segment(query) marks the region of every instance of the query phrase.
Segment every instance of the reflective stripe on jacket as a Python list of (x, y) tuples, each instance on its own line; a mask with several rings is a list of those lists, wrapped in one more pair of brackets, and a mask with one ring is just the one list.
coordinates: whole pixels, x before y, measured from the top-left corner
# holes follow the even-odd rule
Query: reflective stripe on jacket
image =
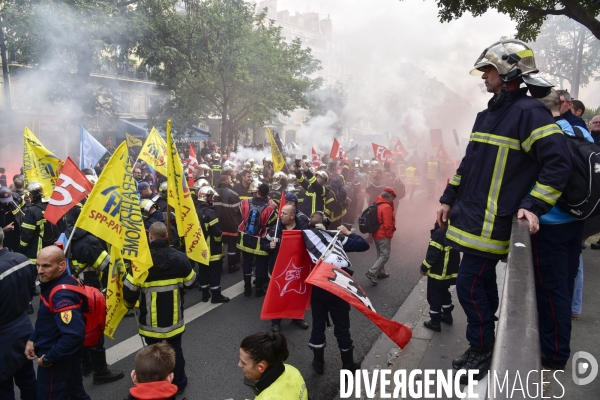
[(571, 160), (565, 137), (549, 111), (539, 100), (526, 96), (527, 88), (506, 92), (502, 107), (493, 111), (485, 110), (477, 116), (466, 152), (455, 175), (449, 183), (439, 202), (452, 206), (446, 238), (455, 249), (489, 258), (501, 259), (508, 253), (513, 214), (522, 208), (534, 213), (539, 217), (550, 210), (562, 193), (571, 173)]

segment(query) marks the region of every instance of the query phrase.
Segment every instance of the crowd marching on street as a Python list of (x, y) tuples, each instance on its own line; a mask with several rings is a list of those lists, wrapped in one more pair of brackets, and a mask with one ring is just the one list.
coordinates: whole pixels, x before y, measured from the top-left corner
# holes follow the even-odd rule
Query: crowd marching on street
[[(532, 237), (543, 366), (563, 370), (570, 355), (571, 318), (581, 313), (571, 308), (581, 294), (583, 266), (580, 257), (585, 225), (556, 205), (570, 178), (572, 162), (565, 136), (581, 132), (590, 141), (600, 145), (599, 116), (588, 130), (567, 91), (558, 91), (538, 76), (532, 49), (519, 40), (505, 40), (488, 47), (474, 65), (493, 97), (476, 119), (464, 159), (452, 161), (441, 145), (435, 156), (410, 154), (399, 140), (387, 147), (373, 144), (373, 157), (349, 158), (336, 140), (329, 155), (307, 154), (296, 159), (283, 150), (268, 130), (268, 142), (253, 147), (270, 149), (273, 157), (238, 159), (233, 145), (221, 151), (210, 140), (189, 149), (175, 147), (167, 125), (166, 141), (154, 129), (137, 155), (123, 144), (102, 159), (58, 161), (26, 128), (25, 141), (39, 143), (25, 158), (20, 173), (0, 182), (0, 340), (0, 399), (13, 399), (16, 384), (22, 399), (88, 399), (82, 379), (90, 374), (94, 384), (109, 384), (124, 377), (126, 373), (108, 367), (103, 335), (112, 336), (122, 316), (133, 314), (145, 345), (136, 356), (130, 393), (118, 394), (119, 399), (170, 399), (184, 392), (188, 382), (182, 337), (185, 331), (184, 298), (186, 291), (200, 290), (203, 302), (218, 304), (231, 301), (221, 291), (221, 274), (241, 274), (244, 297), (265, 297), (265, 312), (279, 269), (291, 257), (285, 244), (298, 238), (310, 263), (329, 267), (330, 279), (352, 280), (353, 269), (346, 252), (375, 250), (372, 267), (362, 268), (372, 286), (392, 280), (385, 267), (391, 255), (398, 207), (410, 205), (419, 187), (430, 201), (441, 203), (429, 242), (424, 244), (421, 274), (426, 275), (430, 318), (425, 327), (437, 332), (453, 321), (450, 285), (456, 285), (458, 301), (467, 315), (469, 349), (451, 362), (456, 370), (478, 369), (480, 380), (490, 367), (499, 304), (495, 265), (507, 256), (513, 213), (528, 221)], [(271, 332), (251, 333), (240, 340), (239, 365), (245, 377), (244, 382), (259, 399), (309, 399), (310, 393), (299, 370), (284, 363), (290, 354), (280, 321), (288, 317), (297, 328), (310, 331), (305, 340), (313, 354), (312, 366), (318, 375), (327, 368), (358, 369), (350, 328), (350, 306), (370, 305), (364, 290), (331, 288), (315, 272), (306, 281), (313, 284), (309, 319), (303, 312), (271, 314)], [(331, 318), (341, 360), (340, 366), (325, 366), (325, 330)], [(397, 343), (407, 344), (411, 330), (398, 323), (393, 332), (385, 332)], [(202, 393), (185, 393), (189, 399), (203, 399)], [(60, 161), (51, 175), (45, 166)], [(34, 327), (28, 319), (38, 309)]]

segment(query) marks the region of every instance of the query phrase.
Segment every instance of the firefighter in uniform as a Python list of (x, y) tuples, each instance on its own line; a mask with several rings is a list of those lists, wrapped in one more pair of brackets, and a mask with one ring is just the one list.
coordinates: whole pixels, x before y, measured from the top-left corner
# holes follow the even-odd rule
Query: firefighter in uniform
[[(49, 246), (42, 249), (36, 257), (36, 266), (40, 279), (41, 297), (46, 300), (41, 302), (35, 325), (35, 330), (30, 336), (25, 349), (25, 355), (30, 361), (38, 357), (37, 382), (37, 399), (68, 400), (90, 400), (84, 389), (81, 368), (81, 350), (85, 337), (85, 329), (86, 321), (81, 308), (82, 297), (77, 293), (70, 290), (57, 290), (50, 300), (50, 294), (55, 287), (63, 284), (78, 285), (77, 281), (67, 273), (64, 251), (56, 246)], [(51, 300), (54, 309), (62, 309), (65, 311), (52, 313), (47, 302)]]
[[(309, 342), (309, 347), (313, 352), (314, 357), (312, 363), (314, 369), (317, 374), (324, 374), (324, 352), (326, 344), (325, 330), (330, 316), (334, 326), (334, 334), (337, 340), (342, 362), (342, 369), (348, 369), (354, 371), (360, 367), (360, 363), (354, 362), (353, 351), (354, 347), (350, 332), (350, 304), (326, 290), (313, 285), (311, 300), (311, 307), (313, 326)], [(368, 243), (360, 236), (349, 231), (343, 224), (340, 228), (340, 235), (337, 240), (342, 245), (345, 252), (362, 252), (369, 249)], [(316, 231), (325, 230), (326, 217), (320, 212), (311, 214), (311, 228)], [(352, 276), (353, 272), (349, 266), (342, 268)], [(313, 261), (322, 255), (309, 253)], [(323, 240), (330, 240), (327, 236), (322, 235)]]
[(6, 187), (0, 187), (0, 229), (3, 229), (5, 235), (4, 240), (4, 247), (16, 252), (19, 248), (21, 230), (21, 226), (25, 212), (24, 213), (25, 202), (19, 195), (12, 193), (10, 189)]
[(150, 227), (149, 232), (150, 252), (153, 264), (149, 269), (147, 279), (142, 283), (137, 283), (129, 272), (126, 276), (123, 287), (123, 297), (125, 304), (128, 308), (133, 308), (139, 299), (139, 312), (138, 317), (139, 333), (145, 340), (148, 345), (164, 341), (168, 342), (175, 351), (176, 355), (173, 382), (181, 393), (187, 384), (187, 377), (185, 373), (185, 361), (181, 345), (181, 339), (185, 329), (183, 313), (184, 288), (190, 288), (194, 283), (196, 276), (186, 255), (181, 252), (170, 247), (167, 242), (167, 226), (161, 222), (155, 222)]
[[(110, 257), (100, 240), (90, 233), (82, 229), (75, 229), (74, 225), (80, 214), (81, 207), (75, 206), (67, 213), (66, 218), (67, 227), (64, 234), (71, 239), (69, 247), (67, 251), (71, 267), (71, 273), (75, 276), (80, 275), (84, 284), (101, 290), (106, 282)], [(123, 371), (117, 370), (109, 370), (106, 360), (106, 351), (104, 347), (104, 335), (101, 335), (100, 340), (95, 346), (82, 348), (82, 372), (85, 377), (93, 372), (93, 383), (97, 385), (115, 381), (124, 377)], [(71, 234), (75, 230), (72, 237)]]
[(13, 252), (2, 245), (5, 238), (4, 231), (0, 228), (0, 281), (0, 343), (3, 343), (0, 347), (0, 400), (14, 400), (14, 385), (16, 384), (21, 393), (21, 400), (36, 400), (36, 378), (32, 361), (26, 359), (24, 352), (27, 340), (33, 331), (33, 327), (26, 311), (30, 301), (29, 293), (22, 289), (34, 285), (35, 267), (28, 258), (19, 253)]
[(212, 157), (212, 161), (210, 165), (212, 179), (211, 180), (211, 184), (212, 186), (216, 186), (220, 180), (220, 176), (222, 169), (221, 160), (221, 156), (217, 153), (213, 153)]
[(420, 174), (416, 167), (411, 162), (410, 166), (406, 170), (406, 180), (405, 184), (406, 184), (409, 195), (409, 200), (412, 200), (414, 193), (419, 185), (419, 178)]
[(288, 183), (287, 176), (284, 172), (278, 171), (273, 176), (273, 181), (270, 186), (269, 197), (279, 206), (281, 199), (282, 192), (286, 190)]
[(250, 186), (250, 192), (255, 194), (254, 198), (242, 200), (240, 207), (242, 216), (242, 220), (238, 228), (239, 235), (237, 247), (243, 252), (243, 258), (242, 263), (244, 282), (244, 295), (247, 297), (251, 296), (252, 265), (256, 260), (256, 282), (255, 297), (261, 297), (266, 294), (264, 286), (267, 281), (268, 257), (268, 253), (261, 248), (261, 238), (267, 234), (268, 228), (272, 227), (276, 222), (277, 218), (277, 207), (275, 202), (268, 198), (269, 186), (254, 180)]
[(301, 204), (301, 211), (307, 215), (311, 215), (317, 211), (324, 211), (333, 198), (327, 198), (327, 189), (325, 186), (329, 179), (328, 174), (324, 171), (317, 171), (314, 176), (312, 172), (304, 166), (304, 172), (301, 171), (296, 167), (295, 173), (298, 181), (305, 190), (305, 195), (304, 200)]
[(238, 237), (238, 227), (242, 219), (240, 209), (241, 200), (237, 193), (232, 188), (232, 179), (231, 175), (223, 173), (220, 178), (220, 182), (216, 190), (218, 197), (213, 199), (213, 207), (219, 219), (222, 230), (223, 246), (227, 245), (227, 251), (228, 273), (233, 273), (241, 270), (238, 264), (240, 261), (240, 252), (236, 245)]
[(452, 326), (453, 321), (452, 312), (454, 307), (449, 289), (451, 285), (455, 285), (460, 261), (460, 253), (451, 247), (445, 244), (446, 229), (441, 229), (437, 222), (431, 232), (428, 248), (425, 259), (420, 267), (420, 274), (427, 276), (427, 300), (430, 306), (430, 321), (425, 321), (424, 326), (429, 329), (439, 332), (441, 331), (440, 321)]
[(428, 193), (427, 198), (429, 199), (435, 197), (435, 189), (439, 174), (439, 164), (435, 161), (433, 156), (431, 156), (427, 164), (426, 180)]
[(332, 179), (331, 184), (327, 187), (327, 191), (325, 215), (329, 218), (331, 223), (330, 228), (333, 230), (338, 228), (342, 223), (342, 218), (347, 214), (348, 200), (347, 192), (344, 186), (344, 177), (339, 174), (336, 178)]
[(158, 193), (151, 199), (155, 204), (157, 208), (160, 212), (166, 212), (167, 210), (168, 203), (167, 201), (167, 197), (168, 193), (167, 192), (168, 188), (167, 181), (165, 181), (160, 184), (158, 191)]
[(219, 220), (212, 206), (214, 198), (219, 196), (211, 186), (205, 186), (198, 191), (197, 196), (196, 211), (203, 230), (204, 237), (210, 252), (209, 266), (199, 264), (198, 280), (199, 286), (202, 293), (202, 301), (207, 302), (212, 297), (211, 304), (230, 302), (230, 299), (222, 295), (220, 283), (224, 254), (222, 236), (222, 232)]
[(28, 185), (31, 201), (31, 205), (27, 211), (22, 224), (19, 252), (27, 256), (34, 263), (41, 248), (52, 245), (59, 237), (55, 232), (57, 228), (45, 219), (44, 214), (48, 203), (43, 201), (43, 191), (41, 183), (33, 181)]
[[(476, 369), (480, 371), (474, 378), (481, 379), (489, 370), (495, 334), (494, 330), (495, 314), (499, 305), (495, 269), (497, 262), (508, 255), (513, 214), (528, 221), (531, 235), (539, 230), (539, 217), (549, 211), (561, 195), (571, 173), (571, 160), (565, 137), (547, 108), (537, 99), (527, 96), (528, 89), (535, 98), (547, 95), (552, 85), (537, 76), (533, 52), (526, 44), (514, 38), (495, 43), (484, 51), (475, 64), (472, 73), (481, 73), (488, 91), (495, 94), (488, 104), (488, 109), (478, 113), (467, 149), (458, 169), (440, 199), (437, 222), (443, 228), (448, 225), (446, 240), (449, 245), (463, 253), (456, 284), (458, 298), (467, 316), (467, 338), (471, 347), (453, 361), (453, 368), (467, 370)], [(460, 383), (467, 382), (464, 374)], [(527, 88), (519, 88), (523, 81)]]

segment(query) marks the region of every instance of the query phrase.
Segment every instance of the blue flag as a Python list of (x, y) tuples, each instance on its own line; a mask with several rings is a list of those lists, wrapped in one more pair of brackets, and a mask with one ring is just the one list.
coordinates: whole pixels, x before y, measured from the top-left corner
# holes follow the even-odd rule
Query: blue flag
[(80, 169), (89, 168), (94, 168), (98, 162), (106, 153), (107, 149), (103, 146), (88, 132), (84, 128), (80, 126)]

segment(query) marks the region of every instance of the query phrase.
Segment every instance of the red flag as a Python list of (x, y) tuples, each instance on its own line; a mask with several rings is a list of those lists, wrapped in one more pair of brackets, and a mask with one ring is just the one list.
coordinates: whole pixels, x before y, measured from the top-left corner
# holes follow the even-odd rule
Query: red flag
[(397, 140), (396, 144), (394, 148), (394, 152), (400, 152), (403, 157), (405, 157), (408, 155), (408, 151), (401, 142), (400, 140)]
[(321, 163), (321, 161), (319, 157), (313, 146), (312, 151), (312, 164), (315, 166), (319, 166)]
[(306, 282), (319, 287), (335, 295), (349, 303), (371, 320), (375, 324), (393, 341), (401, 348), (404, 348), (411, 338), (412, 334), (412, 330), (399, 322), (390, 320), (376, 313), (366, 293), (352, 277), (340, 268), (328, 263), (320, 261), (315, 267), (312, 272), (306, 280)]
[(285, 196), (285, 192), (286, 191), (282, 190), (281, 195), (279, 207), (278, 213), (279, 217), (281, 217), (281, 213), (282, 209), (286, 204)]
[(330, 158), (338, 160), (348, 159), (346, 153), (341, 146), (338, 140), (334, 138), (334, 140), (330, 154)]
[(283, 230), (279, 253), (277, 257), (260, 316), (261, 320), (268, 320), (285, 318), (296, 319), (303, 319), (305, 311), (310, 308), (311, 286), (304, 282), (309, 275), (311, 267), (314, 265), (307, 251), (301, 230)]
[(385, 147), (374, 143), (372, 143), (373, 150), (374, 154), (374, 157), (379, 161), (384, 162), (386, 161), (388, 157), (392, 156), (392, 152)]
[(444, 162), (449, 158), (448, 154), (445, 150), (441, 144), (440, 145), (438, 151), (436, 155), (436, 159), (440, 160)]
[(93, 187), (81, 170), (77, 166), (71, 158), (67, 157), (51, 197), (48, 205), (44, 214), (45, 219), (53, 224), (57, 224), (60, 219), (72, 208), (89, 194)]
[(197, 161), (196, 155), (192, 144), (190, 142), (190, 146), (188, 159), (186, 163), (188, 175), (188, 187), (189, 187), (193, 186), (194, 182), (194, 178), (192, 176), (195, 167), (199, 165)]

